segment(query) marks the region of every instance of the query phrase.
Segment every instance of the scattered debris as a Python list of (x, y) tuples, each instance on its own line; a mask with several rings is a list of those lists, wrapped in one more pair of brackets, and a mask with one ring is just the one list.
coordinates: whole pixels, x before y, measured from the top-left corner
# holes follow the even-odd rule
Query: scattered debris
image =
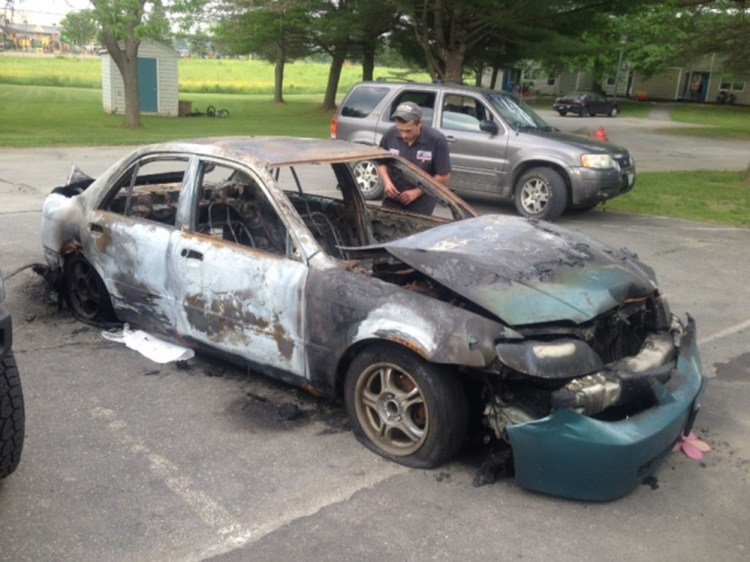
[(494, 483), (498, 477), (508, 477), (514, 474), (512, 454), (511, 450), (507, 448), (498, 450), (490, 449), (485, 460), (483, 461), (473, 479), (473, 487), (479, 487), (488, 484)]
[(307, 412), (303, 411), (296, 405), (292, 403), (283, 403), (278, 407), (276, 412), (277, 418), (281, 421), (294, 421), (308, 416)]
[(643, 485), (647, 485), (648, 486), (653, 490), (659, 489), (659, 484), (657, 479), (655, 476), (651, 475), (644, 479), (642, 483)]
[(696, 460), (703, 460), (706, 454), (712, 450), (710, 445), (704, 441), (700, 440), (693, 432), (686, 436), (682, 436), (680, 441), (675, 446), (674, 451), (681, 451), (689, 458)]
[(174, 361), (181, 362), (194, 357), (194, 350), (186, 348), (173, 343), (162, 340), (152, 335), (140, 330), (131, 330), (127, 322), (120, 331), (103, 331), (102, 336), (106, 339), (124, 344), (128, 347), (139, 352), (144, 356), (158, 363), (166, 363)]

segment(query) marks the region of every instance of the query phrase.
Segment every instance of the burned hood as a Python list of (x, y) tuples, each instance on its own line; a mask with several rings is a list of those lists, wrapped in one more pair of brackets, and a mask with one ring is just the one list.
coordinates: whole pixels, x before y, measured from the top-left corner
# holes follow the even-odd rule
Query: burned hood
[(488, 215), (443, 225), (381, 246), (390, 254), (497, 316), (511, 326), (558, 321), (585, 322), (631, 298), (643, 297), (653, 292), (656, 286), (653, 271), (638, 261), (635, 255), (625, 250), (615, 250), (573, 231), (545, 222), (495, 215)]

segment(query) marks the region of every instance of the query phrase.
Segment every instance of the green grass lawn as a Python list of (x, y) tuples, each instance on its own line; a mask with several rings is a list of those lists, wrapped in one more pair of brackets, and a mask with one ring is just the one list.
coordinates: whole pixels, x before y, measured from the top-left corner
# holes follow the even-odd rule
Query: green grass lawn
[(141, 129), (127, 129), (123, 127), (123, 116), (106, 114), (102, 109), (101, 91), (94, 89), (4, 85), (0, 84), (0, 146), (21, 147), (56, 146), (136, 145), (173, 139), (229, 135), (282, 135), (328, 137), (332, 112), (321, 111), (321, 95), (289, 95), (286, 104), (274, 104), (270, 95), (191, 94), (185, 97), (193, 103), (193, 109), (204, 112), (209, 105), (229, 110), (229, 118), (193, 117), (178, 118), (143, 116)]
[(606, 208), (615, 211), (629, 212), (684, 219), (713, 224), (745, 228), (750, 228), (750, 183), (744, 180), (744, 172), (729, 172), (692, 171), (686, 172), (640, 173), (635, 187), (631, 192), (606, 203)]

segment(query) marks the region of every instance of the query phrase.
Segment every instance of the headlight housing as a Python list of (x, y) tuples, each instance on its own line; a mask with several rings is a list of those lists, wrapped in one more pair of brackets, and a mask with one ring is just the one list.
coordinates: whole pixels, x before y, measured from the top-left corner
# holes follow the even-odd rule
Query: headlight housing
[(617, 163), (610, 154), (584, 154), (581, 158), (582, 165), (587, 168), (604, 169), (619, 167)]

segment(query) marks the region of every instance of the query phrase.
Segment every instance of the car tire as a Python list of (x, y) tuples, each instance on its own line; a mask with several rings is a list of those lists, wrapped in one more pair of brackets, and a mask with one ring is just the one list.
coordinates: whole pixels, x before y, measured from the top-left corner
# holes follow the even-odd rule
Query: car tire
[(10, 353), (0, 361), (0, 479), (10, 475), (18, 466), (21, 456), (25, 433), (25, 408), (19, 374), (13, 354)]
[(468, 403), (465, 388), (456, 375), (444, 367), (429, 363), (410, 351), (389, 342), (368, 346), (353, 360), (346, 374), (344, 395), (347, 412), (355, 435), (360, 442), (375, 453), (402, 465), (418, 468), (433, 468), (447, 461), (459, 450), (465, 438), (468, 424)]
[(103, 281), (91, 264), (81, 254), (74, 254), (66, 261), (64, 276), (66, 300), (76, 316), (85, 321), (96, 322), (114, 320), (115, 316), (109, 294)]
[(558, 112), (561, 117), (565, 117), (567, 113), (566, 111), (558, 111)]
[(608, 115), (613, 118), (618, 116), (619, 112), (618, 108), (612, 108), (609, 113)]
[(358, 185), (363, 196), (367, 200), (375, 200), (382, 199), (384, 194), (384, 185), (377, 166), (375, 162), (371, 161), (360, 161), (353, 165), (353, 172)]
[(567, 204), (567, 192), (564, 178), (557, 172), (549, 168), (540, 167), (533, 168), (521, 175), (516, 184), (514, 198), (517, 211), (523, 216), (536, 219), (553, 220), (563, 214)]

